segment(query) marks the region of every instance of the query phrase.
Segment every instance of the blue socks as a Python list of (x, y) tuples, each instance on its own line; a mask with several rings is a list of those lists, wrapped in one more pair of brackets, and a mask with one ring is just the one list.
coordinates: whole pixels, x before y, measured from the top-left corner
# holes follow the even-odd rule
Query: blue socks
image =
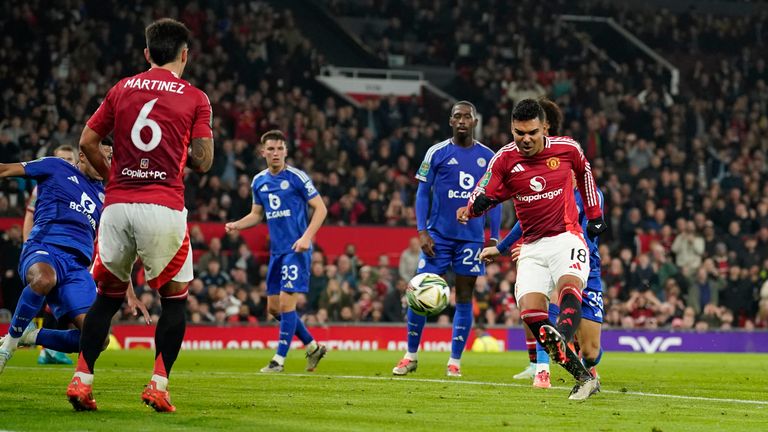
[(421, 336), (426, 323), (426, 317), (415, 313), (409, 308), (407, 312), (407, 324), (408, 334), (407, 338), (408, 346), (408, 353), (414, 353), (418, 352)]
[(297, 327), (298, 316), (295, 310), (290, 312), (283, 312), (281, 315), (279, 330), (279, 342), (277, 352), (277, 356), (286, 357), (289, 350), (291, 342), (295, 333), (296, 333)]
[[(314, 339), (310, 332), (308, 330), (306, 326), (298, 315), (298, 312), (297, 315), (296, 336), (301, 340), (304, 345), (310, 344)], [(274, 318), (280, 323), (282, 317), (278, 316)]]
[(45, 297), (36, 293), (27, 285), (22, 292), (20, 297), (8, 331), (9, 335), (14, 338), (19, 338), (30, 323), (36, 316), (44, 303)]
[(39, 331), (36, 340), (36, 344), (40, 345), (53, 350), (65, 353), (75, 353), (79, 352), (79, 342), (81, 333), (79, 329), (65, 330), (53, 330), (44, 328)]
[(456, 360), (460, 359), (464, 350), (473, 323), (472, 302), (468, 303), (457, 303), (455, 306), (455, 312), (453, 322), (452, 344), (451, 353), (451, 358)]
[(296, 329), (295, 333), (297, 337), (301, 340), (304, 345), (309, 345), (314, 339), (303, 322), (297, 315), (296, 324)]

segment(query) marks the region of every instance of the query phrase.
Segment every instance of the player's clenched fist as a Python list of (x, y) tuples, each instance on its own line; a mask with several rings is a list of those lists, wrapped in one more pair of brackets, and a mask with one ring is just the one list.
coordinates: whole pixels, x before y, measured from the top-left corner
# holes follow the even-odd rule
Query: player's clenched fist
[(470, 218), (469, 215), (469, 211), (468, 207), (464, 206), (466, 207), (461, 207), (457, 209), (456, 217), (458, 222), (462, 224), (466, 224)]
[(236, 224), (236, 222), (230, 222), (225, 224), (225, 229), (226, 233), (234, 232), (239, 230), (239, 228)]
[(486, 247), (480, 252), (479, 259), (484, 262), (489, 263), (493, 262), (496, 257), (500, 255), (499, 249), (495, 245), (490, 247)]

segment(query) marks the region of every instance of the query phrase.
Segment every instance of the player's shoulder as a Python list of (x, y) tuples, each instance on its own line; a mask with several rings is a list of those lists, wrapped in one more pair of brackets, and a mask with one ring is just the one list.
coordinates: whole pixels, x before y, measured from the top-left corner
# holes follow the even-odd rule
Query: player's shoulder
[(265, 182), (267, 178), (266, 174), (268, 173), (268, 169), (264, 169), (255, 175), (254, 176), (252, 180), (251, 187), (253, 188)]
[(582, 153), (581, 145), (573, 138), (569, 136), (551, 136), (546, 138), (546, 142), (545, 147), (550, 148), (554, 150), (567, 151), (571, 151), (575, 149)]
[(521, 156), (517, 146), (515, 142), (513, 141), (500, 148), (493, 156), (491, 160), (491, 165), (499, 163), (499, 161), (505, 161), (509, 159), (515, 159)]
[(433, 145), (428, 149), (424, 158), (425, 162), (430, 163), (435, 162), (439, 160), (441, 156), (445, 154), (451, 150), (451, 139), (449, 138)]
[(286, 172), (290, 178), (291, 178), (295, 181), (297, 181), (302, 184), (307, 182), (311, 180), (308, 174), (302, 170), (298, 168), (288, 165), (286, 165)]
[(40, 158), (30, 161), (21, 162), (22, 166), (26, 167), (31, 164), (33, 165), (42, 166), (61, 167), (65, 169), (69, 168), (78, 171), (75, 167), (65, 160), (58, 157), (50, 156)]
[(481, 153), (484, 153), (491, 156), (492, 157), (495, 153), (492, 149), (481, 142), (477, 141), (475, 141), (476, 147)]

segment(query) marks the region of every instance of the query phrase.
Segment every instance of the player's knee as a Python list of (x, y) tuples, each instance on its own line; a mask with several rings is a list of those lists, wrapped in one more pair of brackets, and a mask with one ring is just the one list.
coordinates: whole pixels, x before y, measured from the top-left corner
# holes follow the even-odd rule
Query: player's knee
[(158, 293), (160, 294), (161, 298), (168, 299), (180, 299), (178, 300), (186, 299), (188, 295), (188, 282), (181, 282), (171, 281), (158, 289)]
[(280, 310), (279, 305), (275, 305), (277, 306), (272, 306), (268, 307), (268, 311), (270, 315), (277, 318), (280, 314)]
[(51, 268), (49, 271), (30, 270), (27, 275), (27, 280), (31, 289), (38, 294), (45, 295), (49, 293), (52, 288), (56, 285), (57, 281), (56, 274)]

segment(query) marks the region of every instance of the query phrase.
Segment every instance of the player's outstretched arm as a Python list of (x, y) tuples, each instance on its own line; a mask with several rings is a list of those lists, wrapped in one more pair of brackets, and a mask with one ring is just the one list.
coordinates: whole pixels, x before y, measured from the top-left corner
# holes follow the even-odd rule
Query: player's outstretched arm
[(252, 227), (256, 225), (261, 221), (263, 213), (263, 207), (259, 205), (253, 204), (251, 212), (242, 218), (234, 222), (230, 222), (225, 224), (225, 230), (227, 233), (240, 230), (246, 229)]
[(264, 207), (255, 204), (251, 206), (251, 212), (244, 216), (239, 220), (233, 222), (229, 222), (224, 226), (224, 230), (229, 233), (233, 231), (238, 231), (258, 225), (261, 220), (264, 211)]
[(211, 138), (193, 138), (190, 144), (188, 162), (189, 167), (199, 173), (207, 172), (212, 166), (214, 150), (213, 139)]
[(86, 125), (83, 130), (79, 143), (81, 151), (83, 152), (88, 160), (98, 172), (102, 179), (108, 181), (109, 177), (110, 165), (106, 155), (102, 152), (100, 147), (103, 137)]
[(0, 162), (0, 178), (11, 177), (19, 177), (25, 175), (25, 171), (24, 166), (20, 163), (9, 163), (5, 164)]
[(308, 201), (308, 205), (313, 208), (314, 211), (309, 224), (303, 235), (292, 245), (292, 249), (296, 252), (303, 252), (309, 250), (312, 240), (323, 223), (327, 215), (327, 209), (320, 195), (316, 195)]
[(522, 238), (522, 229), (518, 220), (508, 234), (504, 237), (498, 245), (498, 249), (503, 252), (508, 251), (512, 248), (513, 244)]

